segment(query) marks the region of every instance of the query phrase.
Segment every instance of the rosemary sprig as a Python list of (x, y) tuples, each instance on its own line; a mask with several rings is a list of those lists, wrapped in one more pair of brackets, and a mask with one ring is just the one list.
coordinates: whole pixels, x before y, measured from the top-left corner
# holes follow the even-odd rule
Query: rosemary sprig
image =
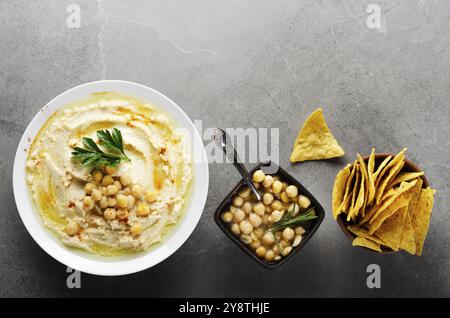
[(123, 142), (121, 132), (115, 127), (112, 134), (107, 130), (101, 130), (97, 131), (97, 135), (99, 138), (99, 144), (112, 151), (114, 153), (106, 153), (100, 148), (92, 138), (83, 137), (82, 141), (84, 148), (78, 147), (74, 147), (74, 151), (72, 153), (72, 160), (78, 161), (84, 166), (96, 168), (107, 166), (116, 167), (122, 160), (130, 160), (123, 151)]
[(289, 226), (293, 226), (298, 225), (304, 222), (309, 220), (316, 219), (317, 217), (314, 208), (309, 208), (306, 212), (294, 217), (292, 217), (290, 213), (284, 218), (277, 222), (268, 229), (267, 231), (275, 232), (279, 230), (281, 230)]

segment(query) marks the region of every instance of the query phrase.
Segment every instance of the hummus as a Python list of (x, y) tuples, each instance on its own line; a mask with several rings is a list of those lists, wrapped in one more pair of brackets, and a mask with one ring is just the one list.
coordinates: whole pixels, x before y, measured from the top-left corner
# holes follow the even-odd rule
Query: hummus
[[(28, 155), (26, 170), (30, 192), (45, 225), (66, 245), (97, 254), (108, 256), (144, 251), (153, 245), (162, 241), (171, 225), (175, 224), (181, 215), (192, 174), (190, 150), (186, 140), (166, 114), (147, 104), (143, 104), (137, 100), (114, 93), (95, 93), (85, 100), (65, 106), (50, 117), (33, 142)], [(132, 178), (132, 182), (155, 194), (155, 200), (148, 204), (151, 212), (144, 217), (138, 215), (135, 208), (129, 209), (129, 214), (126, 220), (106, 219), (96, 209), (86, 210), (83, 205), (86, 184), (92, 181), (92, 168), (86, 167), (71, 159), (74, 146), (82, 147), (82, 137), (88, 137), (97, 140), (96, 131), (117, 128), (122, 132), (124, 149), (130, 160), (121, 162), (112, 176), (116, 178), (126, 174)], [(68, 235), (66, 229), (69, 223), (79, 225), (79, 230), (76, 235)], [(134, 235), (130, 229), (137, 222), (142, 230), (139, 235)]]

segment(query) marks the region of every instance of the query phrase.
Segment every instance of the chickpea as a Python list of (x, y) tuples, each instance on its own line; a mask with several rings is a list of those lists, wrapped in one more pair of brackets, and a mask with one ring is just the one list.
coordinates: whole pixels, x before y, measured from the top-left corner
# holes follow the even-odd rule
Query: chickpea
[(285, 247), (282, 254), (283, 256), (287, 256), (292, 250), (292, 247), (290, 246), (286, 247)]
[(236, 211), (236, 207), (232, 205), (231, 204), (230, 208), (229, 208), (231, 213), (234, 214)]
[(279, 210), (274, 210), (271, 214), (272, 219), (272, 223), (273, 221), (274, 223), (280, 221), (284, 214), (285, 213)]
[(254, 233), (257, 238), (260, 239), (263, 237), (264, 233), (264, 229), (263, 229), (259, 227), (260, 228), (256, 228), (253, 233)]
[(279, 242), (279, 245), (283, 248), (290, 246), (289, 242), (283, 239)]
[(258, 239), (257, 241), (253, 241), (251, 244), (252, 249), (256, 250), (258, 248), (261, 246), (261, 243)]
[(137, 198), (141, 198), (142, 197), (144, 193), (144, 189), (142, 185), (138, 184), (136, 184), (132, 186), (131, 190), (131, 194)]
[(253, 182), (256, 189), (259, 189), (260, 187), (260, 183), (256, 182)]
[(109, 197), (107, 200), (109, 208), (110, 207), (115, 207), (117, 203), (116, 199), (112, 197)]
[(279, 251), (278, 246), (274, 245), (276, 246), (273, 246), (272, 251), (274, 252), (275, 256), (278, 255), (280, 255), (280, 249)]
[(236, 212), (234, 213), (234, 217), (236, 221), (237, 222), (239, 223), (245, 219), (245, 212), (241, 209), (236, 209)]
[(265, 208), (265, 212), (270, 214), (272, 212), (272, 208), (270, 206), (266, 206)]
[(106, 196), (107, 194), (107, 188), (102, 186), (101, 188), (100, 186), (100, 190), (103, 196)]
[(241, 240), (243, 243), (248, 245), (252, 243), (252, 240), (250, 236), (248, 235), (243, 234), (242, 236), (241, 234)]
[(253, 206), (253, 213), (254, 211), (257, 215), (261, 216), (264, 215), (265, 211), (265, 207), (263, 203), (258, 203)]
[(103, 177), (102, 181), (102, 185), (106, 187), (106, 186), (111, 185), (114, 181), (112, 177), (113, 176), (107, 175)]
[(103, 196), (100, 190), (95, 189), (93, 190), (91, 195), (93, 200), (95, 201), (99, 201), (101, 200)]
[(90, 210), (94, 208), (94, 200), (89, 196), (85, 196), (83, 199), (83, 206), (85, 210)]
[(274, 250), (267, 250), (266, 254), (265, 255), (265, 260), (269, 262), (272, 262), (274, 260), (275, 254), (273, 251)]
[(123, 194), (126, 195), (130, 195), (131, 193), (131, 189), (128, 187), (127, 187), (123, 189)]
[(119, 191), (120, 190), (123, 188), (123, 187), (120, 181), (116, 180), (113, 182), (113, 185), (117, 187)]
[(105, 209), (109, 206), (108, 203), (108, 201), (106, 200), (108, 200), (106, 196), (103, 196), (99, 202), (99, 204), (100, 208)]
[(119, 190), (115, 185), (112, 184), (107, 186), (107, 195), (113, 195), (117, 194)]
[(245, 202), (242, 207), (242, 208), (244, 211), (244, 212), (248, 214), (252, 212), (253, 208), (253, 206), (251, 202)]
[(275, 242), (275, 238), (272, 232), (267, 232), (263, 235), (262, 239), (262, 243), (267, 246), (270, 246), (274, 244)]
[(276, 200), (275, 199), (271, 205), (271, 209), (274, 210), (281, 210), (283, 207), (282, 203), (280, 202), (282, 201)]
[(139, 236), (142, 232), (142, 225), (140, 223), (136, 223), (131, 226), (130, 231), (133, 236)]
[(134, 196), (130, 195), (128, 195), (127, 198), (127, 206), (129, 209), (133, 207), (135, 204), (136, 200)]
[(298, 215), (300, 209), (298, 204), (296, 203), (292, 203), (288, 208), (287, 212), (288, 211), (292, 216), (294, 216)]
[(231, 222), (233, 218), (233, 214), (230, 212), (226, 212), (221, 215), (222, 220), (227, 223)]
[(87, 194), (91, 194), (94, 189), (96, 189), (96, 185), (93, 183), (89, 182), (88, 184), (87, 182), (84, 188), (84, 190)]
[(126, 196), (122, 194), (118, 194), (116, 197), (117, 205), (120, 208), (126, 208), (128, 205), (128, 201), (127, 196)]
[(143, 203), (139, 203), (137, 207), (137, 208), (136, 212), (137, 216), (144, 217), (148, 216), (150, 213), (150, 209), (148, 205), (149, 204)]
[(239, 225), (235, 223), (233, 223), (231, 227), (232, 234), (233, 232), (235, 235), (239, 235), (241, 233)]
[(268, 225), (270, 223), (269, 221), (270, 215), (266, 214), (262, 215), (264, 216), (261, 216), (263, 226), (264, 225)]
[(255, 241), (259, 240), (255, 233), (253, 231), (250, 235), (250, 237), (251, 237), (253, 241)]
[(266, 248), (263, 246), (261, 246), (257, 248), (256, 251), (257, 256), (262, 258), (265, 257), (266, 253)]
[(282, 183), (279, 181), (277, 180), (273, 182), (272, 187), (273, 193), (277, 194), (281, 192), (282, 188)]
[(244, 202), (242, 197), (238, 196), (237, 196), (233, 198), (233, 205), (237, 207), (241, 207), (243, 203)]
[(285, 192), (288, 186), (289, 185), (285, 182), (282, 182), (282, 190), (280, 191)]
[(120, 176), (120, 182), (121, 182), (123, 186), (127, 186), (131, 184), (132, 183), (132, 179), (130, 175), (128, 174), (122, 174), (124, 175)]
[(304, 228), (301, 226), (299, 226), (295, 228), (295, 233), (298, 235), (302, 235), (306, 232)]
[(144, 194), (145, 199), (148, 203), (152, 203), (156, 201), (157, 195), (154, 191), (148, 190), (146, 191), (145, 192), (145, 196)]
[(76, 235), (79, 231), (79, 226), (76, 222), (70, 221), (65, 228), (65, 232), (70, 236), (72, 236)]
[(262, 170), (258, 170), (254, 172), (253, 177), (253, 181), (256, 182), (261, 182), (265, 179), (265, 175), (263, 171)]
[(266, 175), (263, 181), (262, 182), (263, 187), (266, 188), (270, 188), (272, 185), (274, 181), (273, 177), (269, 175)]
[(117, 168), (115, 167), (110, 166), (106, 166), (105, 168), (105, 172), (109, 175), (112, 175), (116, 173), (117, 172)]
[(245, 199), (249, 197), (251, 193), (251, 192), (250, 188), (247, 187), (243, 189), (239, 192), (239, 196)]
[(93, 180), (97, 182), (100, 182), (103, 178), (103, 174), (102, 172), (98, 170), (94, 170), (92, 173)]
[(294, 185), (290, 185), (285, 189), (287, 190), (285, 190), (288, 197), (293, 198), (297, 196), (298, 194), (298, 188)]
[(115, 219), (116, 215), (116, 210), (113, 208), (107, 208), (104, 212), (103, 217), (104, 215), (104, 218), (108, 220), (112, 220)]
[(294, 241), (292, 245), (294, 247), (298, 246), (301, 242), (302, 240), (302, 236), (300, 235), (296, 235)]
[(282, 234), (282, 238), (286, 240), (286, 241), (290, 241), (291, 240), (294, 238), (295, 234), (294, 230), (288, 227), (287, 227), (283, 230)]
[(280, 194), (280, 198), (282, 202), (286, 203), (290, 202), (290, 199), (286, 193), (287, 192), (283, 192)]
[(301, 195), (300, 195), (298, 199), (298, 202), (301, 208), (305, 209), (309, 207), (311, 203), (310, 199), (308, 197)]
[(274, 196), (270, 193), (265, 193), (263, 196), (263, 203), (266, 205), (271, 205), (274, 200)]
[(245, 234), (249, 235), (253, 230), (253, 226), (249, 221), (245, 220), (243, 220), (242, 222), (241, 220), (239, 227), (240, 225), (240, 230)]
[(119, 220), (123, 220), (127, 219), (129, 215), (129, 211), (127, 209), (121, 208), (122, 209), (118, 209), (116, 215)]
[(252, 225), (256, 228), (258, 228), (261, 224), (262, 222), (261, 217), (254, 213), (251, 213), (249, 216), (249, 220)]
[(278, 255), (274, 257), (274, 261), (279, 261), (281, 258), (282, 257)]

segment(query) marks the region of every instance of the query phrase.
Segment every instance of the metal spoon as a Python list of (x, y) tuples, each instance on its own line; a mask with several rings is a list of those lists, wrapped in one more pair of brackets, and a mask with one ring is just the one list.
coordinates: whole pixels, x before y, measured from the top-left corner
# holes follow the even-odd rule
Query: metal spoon
[(231, 142), (230, 136), (223, 130), (219, 128), (214, 128), (214, 134), (213, 138), (217, 145), (222, 149), (225, 154), (231, 161), (243, 178), (245, 182), (250, 189), (256, 197), (257, 201), (261, 201), (262, 198), (260, 193), (257, 190), (247, 170), (242, 163), (239, 158), (236, 151)]

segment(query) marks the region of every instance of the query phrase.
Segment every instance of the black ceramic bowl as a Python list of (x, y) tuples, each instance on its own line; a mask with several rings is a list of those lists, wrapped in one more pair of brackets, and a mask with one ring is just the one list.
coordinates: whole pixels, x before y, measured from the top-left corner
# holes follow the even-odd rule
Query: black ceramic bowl
[[(251, 176), (255, 171), (260, 169), (266, 172), (268, 166), (271, 166), (271, 171), (273, 171), (273, 167), (278, 168), (278, 170), (275, 174), (279, 176), (281, 180), (298, 187), (299, 193), (309, 198), (311, 202), (311, 206), (315, 208), (317, 218), (306, 222), (302, 225), (306, 231), (300, 244), (293, 248), (292, 252), (287, 256), (276, 262), (268, 262), (258, 257), (250, 247), (241, 242), (240, 238), (232, 233), (229, 225), (221, 219), (221, 214), (231, 206), (233, 197), (238, 194), (242, 187), (246, 186), (243, 178), (225, 198), (218, 207), (214, 215), (215, 222), (219, 227), (238, 247), (259, 264), (268, 269), (274, 269), (285, 263), (307, 244), (318, 228), (323, 220), (325, 213), (323, 208), (320, 204), (304, 186), (284, 170), (273, 163), (269, 162), (265, 162), (259, 164), (250, 171)], [(274, 175), (274, 173), (269, 174)]]

